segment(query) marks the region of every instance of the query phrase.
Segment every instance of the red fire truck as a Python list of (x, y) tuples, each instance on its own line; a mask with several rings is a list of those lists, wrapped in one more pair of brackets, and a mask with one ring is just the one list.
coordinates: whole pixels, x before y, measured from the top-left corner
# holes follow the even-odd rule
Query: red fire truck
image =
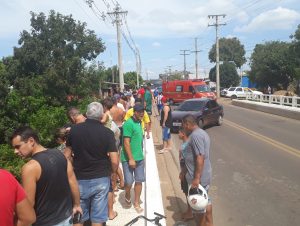
[(169, 99), (170, 104), (177, 103), (181, 102), (188, 99), (197, 98), (208, 97), (206, 98), (216, 99), (216, 98), (215, 94), (211, 91), (209, 86), (208, 86), (204, 80), (200, 79), (193, 79), (191, 80), (181, 80), (167, 81), (163, 82), (162, 87), (162, 91), (164, 96)]

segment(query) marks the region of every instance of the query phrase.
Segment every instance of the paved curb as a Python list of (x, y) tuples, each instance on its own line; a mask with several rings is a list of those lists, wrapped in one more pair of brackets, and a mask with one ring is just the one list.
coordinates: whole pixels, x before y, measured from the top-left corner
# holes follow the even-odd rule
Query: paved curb
[(250, 109), (264, 112), (281, 116), (293, 119), (300, 120), (300, 109), (286, 106), (279, 106), (281, 105), (263, 103), (250, 101), (244, 100), (232, 100), (232, 104), (236, 106), (237, 106)]

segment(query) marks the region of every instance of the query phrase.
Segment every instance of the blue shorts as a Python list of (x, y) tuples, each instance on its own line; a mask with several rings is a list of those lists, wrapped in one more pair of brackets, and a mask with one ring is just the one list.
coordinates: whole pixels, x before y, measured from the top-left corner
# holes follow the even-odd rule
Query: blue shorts
[(104, 177), (100, 178), (86, 180), (78, 180), (78, 182), (80, 193), (80, 204), (83, 211), (83, 214), (81, 222), (88, 221), (86, 220), (90, 219), (92, 223), (105, 223), (108, 219), (108, 193), (110, 185), (110, 177)]
[(141, 183), (145, 181), (145, 167), (144, 160), (139, 160), (141, 161), (136, 161), (136, 168), (134, 169), (129, 166), (128, 161), (126, 162), (122, 162), (122, 163), (124, 178), (125, 185), (131, 185), (135, 182), (139, 182)]
[(157, 107), (160, 112), (163, 108), (163, 105), (162, 104), (158, 104)]
[(167, 141), (171, 139), (171, 137), (170, 128), (166, 127), (163, 127), (162, 129), (163, 141)]

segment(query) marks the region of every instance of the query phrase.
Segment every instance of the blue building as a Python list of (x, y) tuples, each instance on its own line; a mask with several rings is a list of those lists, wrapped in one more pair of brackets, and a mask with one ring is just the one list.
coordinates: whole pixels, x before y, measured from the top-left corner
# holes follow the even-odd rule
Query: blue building
[(241, 86), (244, 87), (253, 88), (257, 88), (257, 85), (256, 84), (251, 82), (248, 76), (249, 75), (243, 75), (242, 78), (242, 82)]

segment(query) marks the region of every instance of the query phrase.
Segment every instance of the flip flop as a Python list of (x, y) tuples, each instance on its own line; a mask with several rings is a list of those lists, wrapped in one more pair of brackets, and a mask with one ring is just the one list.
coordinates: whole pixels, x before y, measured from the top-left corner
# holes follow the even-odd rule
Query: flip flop
[(134, 206), (134, 208), (136, 211), (136, 212), (140, 214), (141, 213), (145, 210), (139, 206)]
[(125, 186), (122, 186), (122, 188), (119, 184), (118, 186), (118, 189), (121, 190), (125, 190)]
[(128, 209), (129, 208), (132, 206), (131, 200), (128, 200), (125, 196), (125, 205)]
[(118, 216), (118, 212), (115, 211), (115, 216), (113, 218), (109, 218), (109, 220), (113, 220)]

